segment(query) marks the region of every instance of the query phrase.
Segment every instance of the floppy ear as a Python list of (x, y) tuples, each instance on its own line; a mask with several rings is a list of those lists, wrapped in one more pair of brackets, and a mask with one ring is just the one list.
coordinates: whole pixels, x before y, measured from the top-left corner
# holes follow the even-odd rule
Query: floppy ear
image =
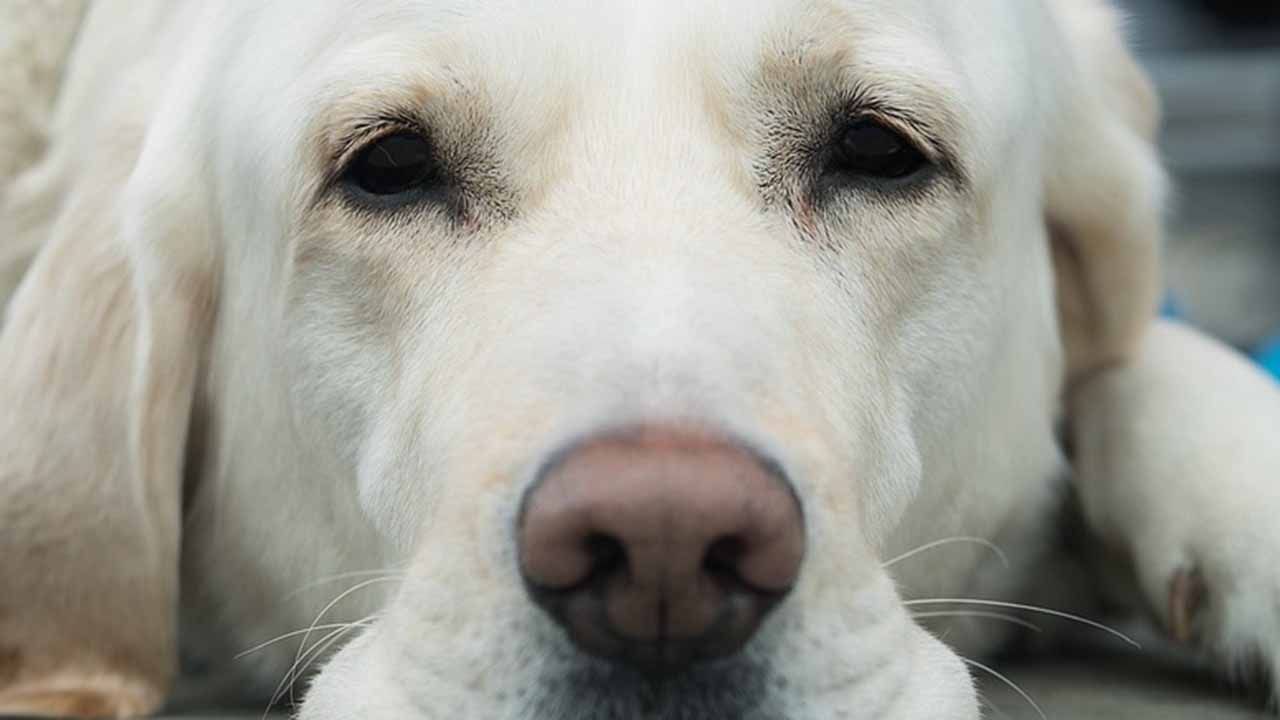
[(1060, 326), (1066, 353), (1069, 380), (1131, 357), (1155, 315), (1160, 289), (1159, 259), (1166, 180), (1153, 143), (1160, 115), (1154, 88), (1126, 48), (1117, 12), (1101, 0), (1056, 0), (1050, 4), (1066, 43), (1066, 55), (1057, 69), (1064, 74), (1047, 156), (1046, 209), (1056, 276)]
[(65, 169), (75, 180), (58, 216), (47, 220), (47, 238), (8, 307), (0, 334), (0, 713), (90, 717), (135, 717), (157, 709), (176, 670), (176, 614), (182, 485), (186, 437), (213, 305), (213, 279), (202, 222), (186, 206), (194, 196), (190, 182), (159, 171), (143, 159), (128, 178), (137, 154), (136, 132), (116, 131), (86, 168)]

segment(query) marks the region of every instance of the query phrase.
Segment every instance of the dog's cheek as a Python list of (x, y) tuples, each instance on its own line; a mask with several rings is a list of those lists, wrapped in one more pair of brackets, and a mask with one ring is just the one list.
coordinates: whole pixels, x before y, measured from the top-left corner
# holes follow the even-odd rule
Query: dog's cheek
[(354, 470), (359, 451), (378, 406), (388, 395), (395, 373), (395, 330), (378, 284), (371, 281), (366, 262), (334, 252), (313, 250), (300, 257), (285, 316), (285, 362), (290, 399), (304, 436), (323, 440), (322, 447), (331, 448), (348, 473)]
[(360, 443), (372, 412), (372, 400), (380, 396), (385, 382), (384, 362), (358, 339), (340, 336), (327, 329), (310, 333), (306, 338), (291, 338), (290, 391), (304, 437), (324, 440), (324, 445), (332, 449), (344, 466), (351, 467), (355, 464)]

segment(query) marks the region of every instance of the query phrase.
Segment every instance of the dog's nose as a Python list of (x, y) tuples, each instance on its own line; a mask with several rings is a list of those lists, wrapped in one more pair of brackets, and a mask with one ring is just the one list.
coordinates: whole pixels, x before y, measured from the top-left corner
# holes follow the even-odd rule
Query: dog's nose
[(798, 578), (806, 543), (801, 507), (777, 464), (719, 437), (683, 430), (644, 428), (595, 438), (575, 446), (549, 462), (526, 497), (518, 528), (521, 570), (532, 597), (558, 621), (581, 649), (600, 657), (625, 663), (649, 675), (667, 675), (694, 663), (733, 655), (749, 641), (769, 611), (786, 595)]

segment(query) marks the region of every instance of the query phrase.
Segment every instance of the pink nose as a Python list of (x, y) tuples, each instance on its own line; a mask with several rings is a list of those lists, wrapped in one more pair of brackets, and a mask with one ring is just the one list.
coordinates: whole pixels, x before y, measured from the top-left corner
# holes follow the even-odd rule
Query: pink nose
[(650, 674), (667, 674), (696, 662), (724, 657), (737, 652), (750, 640), (769, 611), (786, 595), (798, 578), (806, 544), (801, 507), (778, 467), (752, 452), (718, 437), (675, 429), (648, 427), (597, 437), (572, 448), (549, 464), (526, 498), (518, 530), (521, 569), (532, 597), (558, 621), (580, 648), (596, 656), (623, 662)]

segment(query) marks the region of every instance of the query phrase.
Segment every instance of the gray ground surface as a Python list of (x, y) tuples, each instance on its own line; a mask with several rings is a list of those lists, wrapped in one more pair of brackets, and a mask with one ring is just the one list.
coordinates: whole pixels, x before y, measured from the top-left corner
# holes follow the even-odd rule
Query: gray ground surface
[[(1203, 674), (1158, 664), (1113, 658), (1051, 662), (1010, 669), (1007, 674), (1040, 706), (1049, 720), (1260, 720), (1268, 717), (1261, 703), (1244, 699), (1206, 679)], [(983, 684), (988, 720), (1039, 720), (1040, 715), (1026, 700), (1011, 689), (993, 681)]]

